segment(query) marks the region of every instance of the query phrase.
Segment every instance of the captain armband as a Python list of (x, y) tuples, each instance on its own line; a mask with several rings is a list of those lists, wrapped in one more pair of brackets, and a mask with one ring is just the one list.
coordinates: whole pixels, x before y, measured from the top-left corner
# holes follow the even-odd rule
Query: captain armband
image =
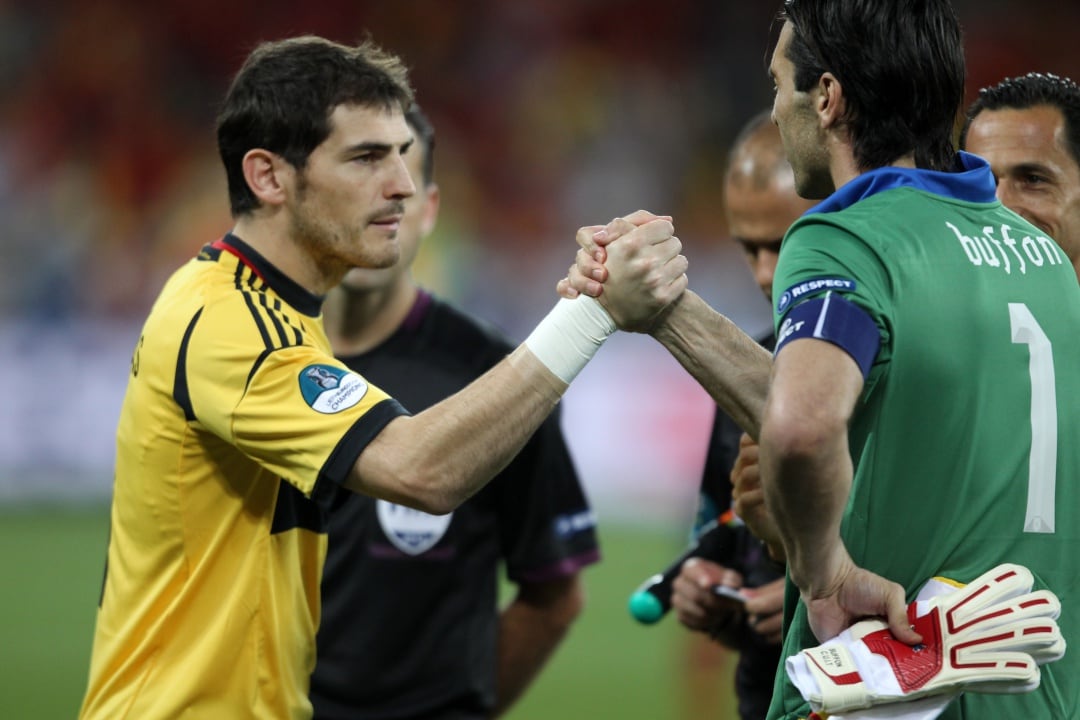
[(803, 302), (788, 312), (778, 331), (775, 355), (790, 341), (801, 338), (814, 338), (827, 341), (846, 351), (857, 363), (865, 380), (869, 373), (880, 346), (880, 334), (876, 324), (866, 311), (843, 296), (830, 291), (824, 295)]

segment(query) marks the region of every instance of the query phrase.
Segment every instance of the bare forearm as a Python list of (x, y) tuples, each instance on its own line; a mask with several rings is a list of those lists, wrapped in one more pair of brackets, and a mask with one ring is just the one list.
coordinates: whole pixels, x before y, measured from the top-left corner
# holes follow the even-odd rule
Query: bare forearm
[(830, 581), (839, 560), (847, 555), (840, 538), (840, 524), (850, 489), (852, 468), (846, 442), (835, 442), (819, 447), (820, 453), (813, 456), (781, 455), (772, 448), (767, 427), (763, 435), (763, 471), (770, 480), (766, 486), (766, 502), (776, 521), (792, 580), (802, 591), (814, 594), (818, 584)]
[(836, 346), (813, 338), (793, 341), (778, 354), (762, 431), (760, 457), (763, 487), (767, 506), (782, 537), (791, 577), (803, 593), (813, 595), (834, 581), (839, 568), (851, 561), (840, 537), (840, 525), (851, 487), (853, 471), (847, 436), (851, 414), (863, 387), (862, 373), (850, 356)]
[(714, 310), (697, 295), (688, 291), (653, 334), (704, 388), (730, 417), (754, 438), (758, 437), (768, 386), (771, 363), (771, 355), (727, 318)]
[(386, 426), (361, 454), (348, 483), (349, 489), (437, 513), (449, 512), (473, 494), (509, 463), (556, 405), (567, 387), (526, 348), (521, 347), (490, 371), (461, 391), (415, 416), (396, 419)]
[(577, 577), (565, 579), (543, 589), (539, 597), (531, 599), (520, 596), (505, 607), (500, 616), (496, 704), (494, 716), (502, 715), (518, 700), (537, 677), (566, 635), (572, 622), (582, 610), (583, 598)]

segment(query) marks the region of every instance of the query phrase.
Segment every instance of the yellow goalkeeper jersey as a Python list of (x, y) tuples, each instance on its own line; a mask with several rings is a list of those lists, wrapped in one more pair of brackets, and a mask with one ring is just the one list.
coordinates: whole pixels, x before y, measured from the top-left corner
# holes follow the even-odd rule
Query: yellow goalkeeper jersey
[(319, 618), (319, 584), (326, 547), (324, 513), (365, 445), (404, 408), (334, 359), (321, 325), (321, 299), (299, 287), (234, 235), (225, 235), (174, 274), (155, 303), (135, 349), (117, 433), (116, 469), (106, 572), (95, 631), (88, 688), (79, 717), (89, 720), (176, 718), (306, 718), (312, 713), (306, 690), (315, 658), (314, 640)]

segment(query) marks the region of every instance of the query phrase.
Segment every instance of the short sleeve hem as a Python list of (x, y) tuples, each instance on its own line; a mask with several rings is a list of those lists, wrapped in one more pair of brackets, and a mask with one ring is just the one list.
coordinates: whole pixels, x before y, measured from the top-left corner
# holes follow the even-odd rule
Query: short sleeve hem
[(311, 499), (324, 508), (329, 508), (360, 454), (366, 447), (391, 420), (410, 413), (395, 399), (387, 399), (380, 402), (363, 415), (345, 434), (331, 453), (321, 469), (311, 493)]

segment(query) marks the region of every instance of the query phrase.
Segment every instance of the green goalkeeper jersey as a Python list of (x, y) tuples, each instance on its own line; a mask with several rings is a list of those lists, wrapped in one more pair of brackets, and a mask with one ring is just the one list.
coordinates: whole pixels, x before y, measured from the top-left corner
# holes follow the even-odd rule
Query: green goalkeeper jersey
[[(855, 563), (905, 586), (910, 601), (927, 579), (939, 575), (966, 582), (1004, 561), (1031, 568), (1038, 588), (1048, 587), (1062, 600), (1061, 631), (1072, 647), (1062, 660), (1043, 667), (1040, 689), (1024, 695), (964, 694), (941, 718), (1080, 718), (1080, 442), (1080, 293), (1074, 269), (1059, 246), (1038, 229), (996, 201), (990, 168), (978, 158), (961, 153), (964, 170), (953, 174), (886, 167), (860, 176), (794, 223), (784, 241), (775, 281), (778, 354), (788, 339), (809, 336), (827, 339), (848, 351), (863, 366), (866, 381), (848, 433), (855, 473), (840, 532)], [(809, 629), (804, 606), (789, 583), (783, 658), (819, 643)], [(831, 328), (813, 327), (799, 308), (832, 297), (858, 314), (861, 322)], [(810, 710), (780, 667), (770, 718), (804, 718)]]

